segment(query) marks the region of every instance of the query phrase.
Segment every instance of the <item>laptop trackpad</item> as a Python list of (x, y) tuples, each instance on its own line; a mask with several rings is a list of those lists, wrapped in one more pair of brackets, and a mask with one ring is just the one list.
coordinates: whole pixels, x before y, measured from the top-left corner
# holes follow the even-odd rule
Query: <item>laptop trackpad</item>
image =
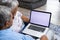
[(34, 26), (36, 25), (31, 25), (27, 28), (33, 30), (40, 32), (44, 32), (45, 30), (45, 28)]

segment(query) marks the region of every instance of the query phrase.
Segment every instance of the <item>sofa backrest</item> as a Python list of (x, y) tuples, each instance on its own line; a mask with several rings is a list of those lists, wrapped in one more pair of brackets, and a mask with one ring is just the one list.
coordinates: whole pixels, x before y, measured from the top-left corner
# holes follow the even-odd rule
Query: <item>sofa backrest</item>
[(21, 1), (28, 2), (36, 2), (40, 0), (23, 0)]

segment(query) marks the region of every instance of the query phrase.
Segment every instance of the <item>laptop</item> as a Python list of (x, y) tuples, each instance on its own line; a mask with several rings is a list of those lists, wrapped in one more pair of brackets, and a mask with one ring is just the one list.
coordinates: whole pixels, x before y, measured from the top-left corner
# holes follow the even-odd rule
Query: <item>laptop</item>
[(36, 37), (40, 38), (42, 35), (47, 34), (47, 33), (49, 30), (50, 23), (51, 17), (51, 13), (50, 12), (46, 12), (42, 11), (32, 10), (30, 13), (30, 22), (29, 23), (23, 31), (23, 33)]

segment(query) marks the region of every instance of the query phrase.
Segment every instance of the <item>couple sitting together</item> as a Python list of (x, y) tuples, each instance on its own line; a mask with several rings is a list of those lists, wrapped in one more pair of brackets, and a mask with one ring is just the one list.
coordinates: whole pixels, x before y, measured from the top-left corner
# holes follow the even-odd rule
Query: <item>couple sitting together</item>
[[(18, 33), (21, 32), (22, 30), (25, 26), (24, 22), (28, 23), (29, 22), (29, 19), (27, 17), (21, 14), (18, 10), (18, 5), (19, 4), (17, 0), (0, 0), (0, 40), (38, 40), (33, 38), (34, 38), (28, 35), (25, 35), (21, 33)], [(40, 40), (48, 40), (47, 36), (46, 35), (43, 35), (40, 39)], [(23, 22), (23, 21), (25, 21)]]

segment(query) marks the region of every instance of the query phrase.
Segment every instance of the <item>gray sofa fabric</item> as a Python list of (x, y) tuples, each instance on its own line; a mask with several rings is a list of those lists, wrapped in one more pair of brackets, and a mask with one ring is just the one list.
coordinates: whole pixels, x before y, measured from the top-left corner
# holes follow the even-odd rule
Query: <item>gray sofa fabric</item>
[(18, 0), (19, 4), (19, 7), (30, 9), (34, 9), (42, 6), (46, 4), (47, 0), (40, 0), (33, 2), (26, 2), (27, 0), (26, 1), (22, 1)]
[(21, 1), (28, 2), (36, 2), (40, 0), (23, 0)]

